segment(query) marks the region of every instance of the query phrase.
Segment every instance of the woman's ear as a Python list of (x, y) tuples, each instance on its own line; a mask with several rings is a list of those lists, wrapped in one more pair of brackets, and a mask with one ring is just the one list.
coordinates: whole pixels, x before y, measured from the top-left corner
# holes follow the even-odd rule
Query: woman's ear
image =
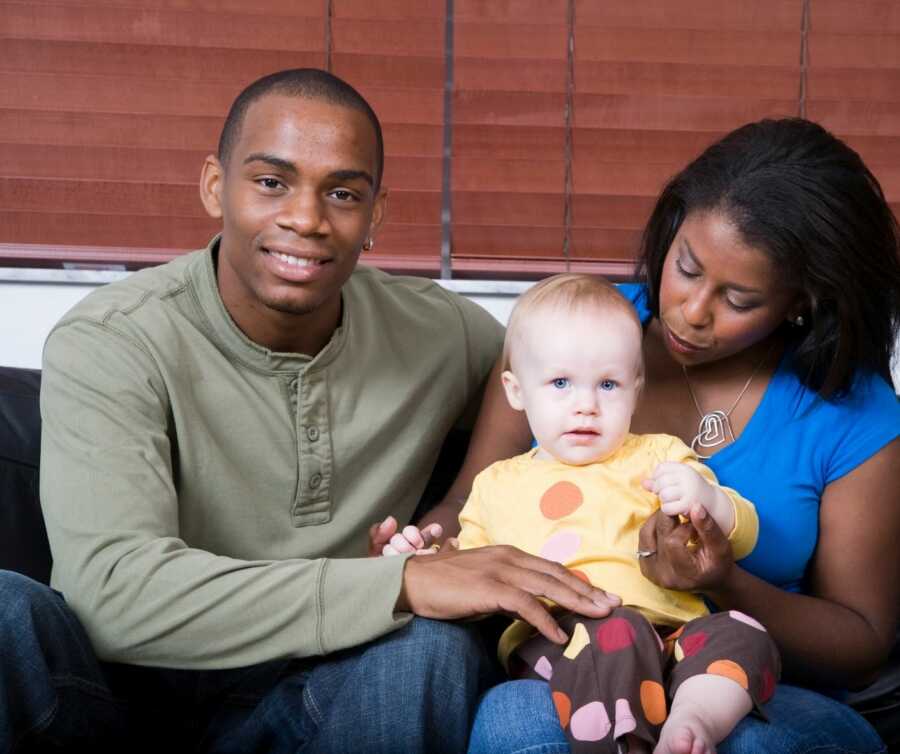
[(209, 216), (217, 219), (223, 217), (221, 192), (224, 181), (224, 169), (216, 156), (208, 154), (201, 169), (200, 190), (201, 200)]
[(519, 382), (514, 374), (511, 371), (507, 370), (501, 374), (501, 379), (508, 403), (515, 410), (520, 411), (524, 411), (524, 404), (522, 400), (521, 387)]
[(804, 294), (798, 294), (794, 301), (788, 309), (786, 316), (788, 323), (795, 326), (803, 326), (809, 321), (811, 308), (810, 302)]

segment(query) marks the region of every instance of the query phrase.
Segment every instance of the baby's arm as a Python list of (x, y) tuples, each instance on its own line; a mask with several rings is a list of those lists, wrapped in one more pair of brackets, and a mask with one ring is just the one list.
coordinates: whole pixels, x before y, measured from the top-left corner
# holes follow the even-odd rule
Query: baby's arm
[(657, 465), (652, 475), (642, 483), (644, 487), (659, 497), (662, 511), (669, 516), (682, 515), (687, 516), (694, 505), (702, 505), (724, 533), (729, 536), (735, 527), (735, 511), (733, 502), (720, 486), (709, 482), (695, 469), (684, 463), (668, 461)]
[[(696, 460), (691, 451), (684, 446), (685, 453), (679, 461), (666, 461), (659, 464), (649, 479), (643, 483), (646, 488), (660, 495), (661, 509), (669, 515), (687, 515), (692, 505), (699, 504), (705, 508), (731, 542), (734, 559), (745, 558), (755, 547), (759, 530), (759, 520), (754, 505), (734, 490), (721, 485), (710, 468)], [(689, 493), (680, 499), (673, 498), (667, 500), (660, 494), (666, 485), (661, 483), (670, 469), (675, 469), (675, 473), (689, 476), (686, 472), (692, 472), (696, 482), (691, 485), (700, 491), (700, 499), (691, 500)], [(704, 497), (713, 500), (712, 505), (704, 501)], [(706, 486), (701, 487), (697, 480)], [(683, 468), (684, 472), (677, 470)]]

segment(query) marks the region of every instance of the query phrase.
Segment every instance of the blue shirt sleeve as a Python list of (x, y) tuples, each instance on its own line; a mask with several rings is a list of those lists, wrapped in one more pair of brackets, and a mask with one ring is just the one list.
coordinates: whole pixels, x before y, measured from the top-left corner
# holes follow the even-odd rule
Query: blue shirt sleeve
[(642, 283), (620, 283), (615, 285), (621, 294), (624, 296), (635, 306), (642, 325), (646, 325), (651, 317), (651, 313), (648, 306), (646, 286)]

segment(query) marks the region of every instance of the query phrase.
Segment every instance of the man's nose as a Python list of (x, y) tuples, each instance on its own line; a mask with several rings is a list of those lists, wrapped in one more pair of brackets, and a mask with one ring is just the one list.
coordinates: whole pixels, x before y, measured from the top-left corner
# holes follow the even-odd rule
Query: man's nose
[(276, 223), (283, 228), (289, 229), (302, 236), (327, 233), (327, 220), (322, 201), (316, 191), (297, 191), (294, 195), (286, 199), (276, 219)]

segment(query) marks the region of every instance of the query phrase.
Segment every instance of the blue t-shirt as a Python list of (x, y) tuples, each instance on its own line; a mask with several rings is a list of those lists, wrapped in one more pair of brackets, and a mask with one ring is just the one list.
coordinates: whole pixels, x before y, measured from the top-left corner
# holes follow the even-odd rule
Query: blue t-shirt
[[(856, 468), (900, 434), (900, 404), (892, 387), (880, 375), (858, 375), (847, 398), (828, 402), (801, 383), (791, 368), (790, 352), (785, 352), (757, 408), (740, 437), (706, 461), (723, 485), (733, 488), (755, 504), (760, 521), (759, 539), (755, 550), (741, 562), (742, 567), (770, 583), (791, 591), (803, 591), (805, 572), (817, 542), (820, 499), (826, 486)], [(638, 284), (621, 284), (619, 290), (634, 303), (643, 324), (650, 320), (645, 287)], [(859, 515), (866, 515), (865, 500), (859, 500)]]

